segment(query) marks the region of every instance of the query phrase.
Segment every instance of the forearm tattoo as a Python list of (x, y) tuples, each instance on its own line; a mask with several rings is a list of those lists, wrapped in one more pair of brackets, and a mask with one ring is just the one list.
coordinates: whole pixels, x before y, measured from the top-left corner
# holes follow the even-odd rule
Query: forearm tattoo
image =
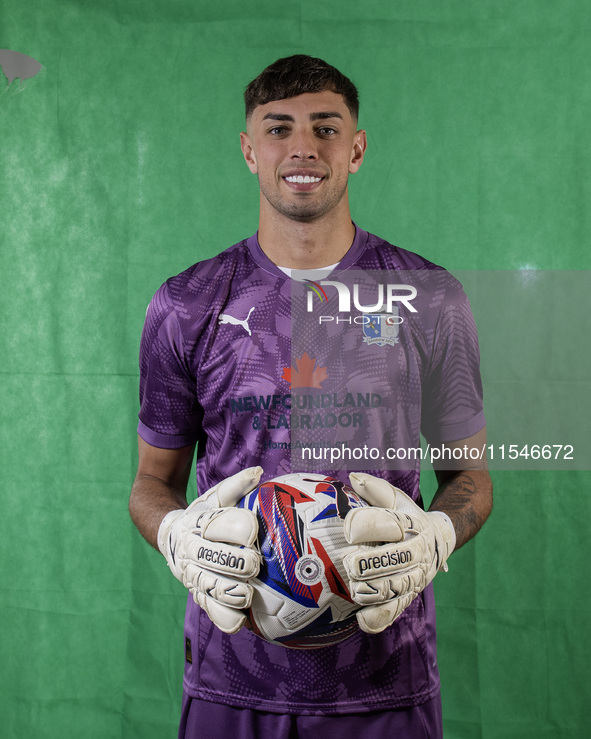
[(461, 472), (441, 482), (429, 510), (441, 510), (449, 515), (454, 525), (457, 540), (456, 549), (460, 547), (475, 535), (480, 529), (491, 512), (492, 506), (492, 484), (488, 472), (483, 470)]

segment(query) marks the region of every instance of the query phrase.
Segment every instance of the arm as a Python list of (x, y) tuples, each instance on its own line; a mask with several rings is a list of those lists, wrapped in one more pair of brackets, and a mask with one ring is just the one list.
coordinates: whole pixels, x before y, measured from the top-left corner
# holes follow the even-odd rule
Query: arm
[(140, 438), (138, 471), (131, 491), (129, 507), (131, 517), (140, 532), (149, 543), (163, 554), (172, 572), (191, 592), (195, 600), (219, 628), (228, 633), (236, 633), (248, 620), (243, 609), (249, 607), (252, 597), (252, 586), (246, 581), (258, 573), (261, 559), (255, 545), (258, 530), (256, 518), (251, 511), (234, 507), (238, 500), (257, 485), (262, 471), (260, 467), (244, 470), (220, 482), (187, 506), (186, 491), (195, 446), (170, 450), (153, 447)]
[(436, 469), (435, 473), (439, 485), (428, 511), (440, 511), (446, 513), (452, 521), (456, 536), (456, 550), (473, 537), (479, 531), (491, 512), (493, 503), (493, 485), (487, 469), (486, 455), (481, 459), (471, 460), (469, 450), (475, 449), (480, 453), (486, 446), (486, 429), (484, 428), (472, 437), (444, 445), (446, 449), (467, 448), (464, 458), (457, 463), (462, 469)]
[(171, 511), (187, 507), (186, 492), (194, 451), (194, 445), (176, 449), (164, 449), (153, 447), (138, 436), (139, 463), (136, 477), (132, 487), (129, 503), (129, 509), (132, 520), (142, 535), (154, 548), (158, 548), (157, 535), (160, 524), (165, 516)]
[[(453, 550), (473, 537), (489, 515), (492, 505), (492, 486), (484, 457), (480, 460), (480, 452), (485, 449), (486, 435), (484, 429), (473, 437), (448, 444), (446, 448), (467, 447), (461, 459), (444, 462), (446, 468), (456, 465), (455, 469), (436, 469), (439, 487), (429, 512), (424, 511), (404, 493), (383, 479), (360, 473), (351, 473), (350, 478), (354, 490), (371, 505), (351, 510), (345, 518), (345, 535), (349, 543), (360, 545), (358, 551), (345, 556), (344, 561), (353, 600), (363, 607), (356, 613), (360, 628), (369, 633), (378, 633), (391, 624), (433, 579), (438, 571), (447, 569), (446, 562)], [(477, 460), (472, 460), (469, 451), (472, 447), (478, 449)]]

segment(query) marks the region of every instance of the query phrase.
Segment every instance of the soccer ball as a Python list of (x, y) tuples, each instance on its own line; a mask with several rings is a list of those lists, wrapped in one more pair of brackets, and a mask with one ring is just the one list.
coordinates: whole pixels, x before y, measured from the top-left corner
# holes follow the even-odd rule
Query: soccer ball
[(344, 518), (349, 510), (368, 505), (347, 485), (336, 479), (316, 474), (294, 474), (278, 477), (261, 484), (240, 501), (239, 506), (252, 510), (257, 516), (259, 527), (258, 541), (263, 559), (258, 577), (250, 580), (254, 590), (249, 616), (253, 632), (272, 643), (299, 649), (313, 649), (337, 643), (352, 635), (358, 627), (355, 612), (360, 607), (351, 600), (347, 584), (347, 579), (342, 560), (345, 555), (357, 548), (348, 544), (344, 535)]

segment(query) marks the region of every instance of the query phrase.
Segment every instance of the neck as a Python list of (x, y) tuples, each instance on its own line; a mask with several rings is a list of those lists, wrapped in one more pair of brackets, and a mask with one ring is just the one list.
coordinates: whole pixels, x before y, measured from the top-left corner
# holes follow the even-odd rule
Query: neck
[(258, 236), (259, 243), (264, 253), (277, 265), (294, 269), (312, 269), (331, 265), (339, 262), (351, 247), (355, 234), (355, 227), (352, 222), (347, 202), (345, 208), (336, 208), (328, 214), (312, 222), (295, 221), (280, 214), (276, 211), (268, 212), (261, 202), (261, 209)]

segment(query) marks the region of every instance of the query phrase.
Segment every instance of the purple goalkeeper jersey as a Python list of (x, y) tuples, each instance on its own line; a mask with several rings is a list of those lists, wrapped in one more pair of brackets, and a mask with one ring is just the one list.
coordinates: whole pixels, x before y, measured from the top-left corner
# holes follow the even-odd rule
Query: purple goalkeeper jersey
[[(420, 446), (419, 432), (433, 445), (470, 437), (484, 426), (477, 337), (468, 301), (458, 282), (443, 269), (358, 228), (353, 245), (328, 278), (294, 281), (268, 259), (254, 236), (168, 280), (156, 293), (147, 312), (140, 352), (140, 408), (138, 432), (149, 445), (173, 449), (197, 443), (196, 476), (200, 493), (241, 469), (262, 465), (265, 479), (295, 471), (317, 471), (346, 479), (346, 469), (364, 470), (382, 476), (420, 503), (419, 458), (407, 452)], [(430, 699), (439, 689), (435, 637), (435, 613), (432, 586), (428, 586), (387, 630), (374, 636), (358, 631), (338, 645), (303, 651), (272, 645), (245, 629), (232, 636), (219, 631), (189, 595), (185, 621), (186, 654), (184, 684), (187, 694), (215, 702), (280, 713), (352, 713), (415, 705)], [(398, 449), (397, 463), (326, 457), (336, 438), (341, 448)], [(347, 278), (353, 274), (370, 285), (358, 291)], [(315, 451), (304, 464), (303, 449)]]

